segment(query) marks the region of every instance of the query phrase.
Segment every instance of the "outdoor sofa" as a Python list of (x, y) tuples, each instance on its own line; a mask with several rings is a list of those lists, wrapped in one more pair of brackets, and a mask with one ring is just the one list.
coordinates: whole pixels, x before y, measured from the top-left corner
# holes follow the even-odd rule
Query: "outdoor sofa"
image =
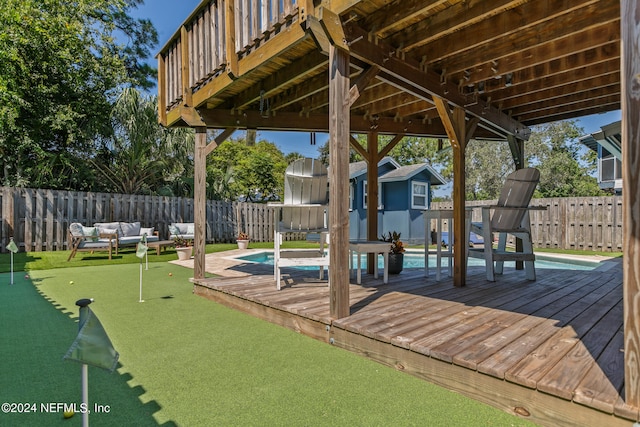
[(172, 240), (178, 237), (180, 237), (186, 240), (195, 240), (195, 228), (194, 223), (171, 223), (169, 226), (169, 240)]
[(107, 251), (109, 259), (112, 260), (112, 253), (117, 237), (115, 233), (102, 233), (98, 231), (97, 227), (86, 227), (79, 223), (73, 223), (69, 225), (67, 242), (68, 247), (71, 251), (67, 261), (71, 260), (79, 251), (87, 251), (93, 253), (97, 251)]
[(117, 255), (119, 247), (134, 246), (138, 244), (146, 233), (147, 242), (159, 241), (159, 233), (152, 227), (142, 227), (140, 222), (120, 222), (95, 223), (94, 225), (98, 230), (99, 234), (110, 235), (116, 235), (113, 245)]

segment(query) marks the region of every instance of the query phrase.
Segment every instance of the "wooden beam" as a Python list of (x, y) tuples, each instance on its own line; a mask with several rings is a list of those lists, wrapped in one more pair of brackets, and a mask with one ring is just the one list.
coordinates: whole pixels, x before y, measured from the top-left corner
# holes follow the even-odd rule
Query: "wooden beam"
[[(378, 199), (379, 195), (378, 190), (378, 134), (375, 132), (369, 132), (367, 135), (367, 150), (368, 154), (367, 165), (367, 210), (366, 214), (367, 218), (367, 240), (373, 241), (377, 240), (378, 234), (378, 207), (379, 203)], [(374, 273), (374, 265), (377, 261), (377, 254), (367, 254), (367, 271), (370, 275)]]
[(346, 26), (345, 32), (350, 44), (350, 54), (360, 62), (380, 66), (379, 79), (407, 91), (422, 99), (432, 102), (432, 98), (439, 97), (458, 107), (464, 107), (469, 113), (505, 134), (511, 134), (523, 139), (527, 139), (530, 132), (528, 127), (503, 113), (480, 97), (474, 105), (468, 105), (468, 100), (458, 89), (457, 84), (450, 82), (442, 82), (439, 74), (431, 70), (423, 70), (420, 64), (416, 61), (401, 55), (391, 54), (396, 51), (382, 42), (375, 43), (369, 40), (367, 32), (351, 23)]
[(404, 137), (406, 135), (402, 134), (397, 134), (399, 135), (395, 135), (393, 139), (386, 145), (383, 148), (378, 154), (378, 159), (381, 159), (387, 155)]
[(466, 239), (465, 220), (465, 151), (468, 140), (467, 127), (465, 120), (465, 112), (461, 107), (455, 107), (452, 113), (446, 101), (440, 98), (434, 97), (435, 104), (446, 130), (453, 149), (453, 175), (454, 179), (452, 196), (453, 200), (454, 232), (455, 239), (453, 243), (454, 257), (454, 269), (453, 284), (457, 287), (466, 286), (466, 265), (464, 257), (467, 243)]
[(226, 46), (226, 63), (227, 61), (226, 71), (229, 77), (233, 79), (238, 75), (238, 60), (236, 50), (236, 36), (235, 13), (234, 1), (225, 1), (226, 8), (225, 11), (225, 18)]
[(206, 123), (202, 119), (199, 114), (197, 110), (187, 105), (182, 106), (178, 107), (180, 112), (180, 117), (188, 126), (193, 127), (206, 127)]
[[(258, 110), (239, 111), (222, 109), (198, 109), (199, 115), (209, 128), (221, 128), (234, 127), (242, 129), (253, 128), (260, 130), (275, 130), (280, 131), (285, 130), (311, 132), (327, 132), (329, 128), (329, 119), (327, 114), (321, 113), (302, 114), (298, 113), (278, 112), (275, 116), (263, 117)], [(374, 118), (352, 114), (349, 120), (351, 124), (351, 132), (356, 133), (367, 133), (375, 129), (381, 135), (393, 135), (402, 134), (406, 136), (432, 137), (439, 138), (446, 134), (445, 130), (440, 120), (403, 122), (384, 117)], [(494, 133), (484, 129), (477, 129), (476, 137), (485, 139), (494, 140), (498, 139)], [(169, 112), (169, 116), (172, 116), (174, 109)], [(174, 123), (178, 120), (174, 118)]]
[(379, 71), (379, 67), (375, 66), (370, 66), (360, 74), (353, 85), (350, 90), (350, 105), (351, 107), (359, 97), (364, 90), (375, 77)]
[(325, 7), (320, 7), (318, 11), (318, 18), (332, 45), (337, 48), (347, 51), (350, 49), (346, 39), (340, 17), (335, 13)]
[(349, 268), (349, 211), (348, 207), (349, 189), (349, 139), (350, 135), (349, 108), (349, 54), (331, 44), (329, 58), (330, 63), (329, 72), (329, 91), (330, 95), (329, 112), (329, 153), (330, 173), (329, 180), (330, 206), (329, 210), (331, 250), (329, 255), (330, 259), (329, 277), (330, 287), (330, 317), (334, 319), (346, 317), (350, 315), (349, 296), (350, 273)]
[(190, 76), (189, 55), (189, 41), (188, 32), (185, 26), (181, 26), (181, 64), (182, 104), (188, 106), (193, 106), (192, 99), (192, 92), (190, 86), (190, 81), (189, 74)]
[(350, 146), (361, 156), (367, 161), (369, 161), (369, 152), (363, 147), (362, 146), (357, 139), (355, 139), (351, 134), (350, 137)]
[(164, 56), (163, 54), (159, 54), (158, 57), (158, 117), (160, 125), (167, 126), (167, 113), (166, 109), (167, 105), (167, 85), (166, 66)]
[(638, 302), (640, 298), (640, 185), (640, 124), (637, 119), (640, 115), (640, 52), (640, 0), (621, 0), (622, 30), (622, 58), (621, 62), (622, 98), (622, 143), (624, 195), (623, 200), (623, 280), (625, 387), (624, 393), (626, 404), (636, 407), (640, 406), (640, 306)]
[(214, 139), (214, 140), (207, 144), (204, 150), (205, 157), (209, 155), (214, 149), (231, 136), (237, 129), (235, 128), (226, 128), (218, 135)]
[(207, 128), (202, 127), (197, 127), (195, 137), (194, 162), (194, 224), (195, 230), (194, 249), (194, 279), (203, 279), (205, 272), (205, 247), (206, 225), (206, 151)]

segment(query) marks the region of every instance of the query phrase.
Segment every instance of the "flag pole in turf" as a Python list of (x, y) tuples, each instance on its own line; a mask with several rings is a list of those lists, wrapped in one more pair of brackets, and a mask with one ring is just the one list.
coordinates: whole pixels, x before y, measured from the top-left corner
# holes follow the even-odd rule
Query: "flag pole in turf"
[(136, 255), (140, 260), (139, 291), (139, 302), (145, 302), (142, 298), (142, 273), (143, 269), (142, 266), (143, 262), (141, 261), (147, 256), (148, 246), (144, 243), (146, 243), (146, 234), (143, 238), (145, 242), (140, 241), (137, 246)]
[(8, 249), (10, 253), (10, 285), (14, 285), (14, 253), (18, 253), (18, 248), (12, 236), (9, 243), (6, 247), (7, 251)]
[(99, 320), (90, 309), (89, 306), (94, 300), (86, 298), (76, 301), (76, 305), (80, 307), (79, 312), (79, 330), (76, 338), (63, 358), (76, 361), (82, 363), (81, 373), (82, 401), (80, 409), (82, 416), (82, 423), (83, 427), (88, 427), (89, 423), (88, 419), (90, 410), (88, 398), (88, 365), (90, 364), (113, 372), (118, 362), (119, 354), (114, 348), (109, 338)]

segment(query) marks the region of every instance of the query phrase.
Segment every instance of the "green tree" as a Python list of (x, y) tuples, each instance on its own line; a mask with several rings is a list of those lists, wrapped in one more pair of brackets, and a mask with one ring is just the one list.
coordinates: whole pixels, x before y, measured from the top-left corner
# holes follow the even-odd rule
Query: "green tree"
[(79, 159), (90, 150), (95, 137), (108, 136), (111, 131), (109, 117), (112, 100), (123, 85), (132, 85), (147, 88), (152, 86), (153, 70), (142, 62), (150, 53), (150, 49), (157, 41), (157, 34), (149, 20), (135, 20), (127, 14), (143, 0), (78, 0), (71, 2), (60, 0), (4, 0), (0, 13), (0, 146), (3, 185), (26, 185), (38, 187), (80, 189), (91, 189), (94, 177), (87, 164)]
[(594, 159), (587, 154), (580, 154), (584, 149), (578, 138), (584, 134), (584, 130), (579, 126), (575, 120), (567, 120), (533, 127), (530, 139), (525, 145), (525, 152), (527, 156), (529, 165), (537, 167), (541, 173), (541, 178), (535, 197), (572, 197), (594, 196), (606, 194), (599, 188), (596, 178), (588, 174), (594, 170)]
[(275, 144), (262, 140), (249, 147), (243, 138), (226, 140), (216, 148), (207, 159), (207, 175), (208, 197), (217, 200), (236, 200), (240, 198), (251, 201), (264, 202), (282, 196), (284, 184), (284, 172), (288, 163), (282, 153)]
[[(604, 194), (599, 188), (596, 179), (590, 175), (595, 165), (594, 158), (588, 154), (580, 154), (584, 150), (578, 139), (584, 132), (573, 119), (533, 127), (530, 139), (525, 142), (525, 155), (529, 166), (537, 167), (541, 173), (541, 179), (534, 197), (552, 197), (591, 196)], [(468, 200), (494, 199), (498, 197), (506, 176), (516, 168), (508, 145), (505, 141), (481, 141), (471, 140), (466, 151), (466, 196)]]
[(178, 177), (193, 177), (193, 163), (189, 155), (194, 149), (194, 134), (191, 128), (165, 128), (157, 123), (157, 103), (155, 97), (143, 97), (136, 89), (128, 88), (121, 93), (112, 110), (111, 121), (113, 128), (112, 137), (103, 139), (97, 155), (89, 159), (99, 177), (104, 178), (105, 190), (129, 194), (167, 193), (168, 183), (175, 182)]
[(514, 164), (509, 147), (506, 141), (489, 141), (471, 140), (468, 145), (465, 153), (466, 157), (465, 172), (465, 191), (467, 200), (474, 200), (497, 199), (507, 175), (514, 170)]

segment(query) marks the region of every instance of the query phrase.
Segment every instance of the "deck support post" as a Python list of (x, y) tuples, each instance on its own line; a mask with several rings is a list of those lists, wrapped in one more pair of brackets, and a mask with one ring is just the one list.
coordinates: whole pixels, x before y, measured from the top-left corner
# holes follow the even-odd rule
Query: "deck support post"
[(624, 184), (623, 211), (623, 295), (624, 317), (625, 398), (626, 404), (638, 408), (640, 404), (640, 189), (638, 183), (640, 179), (640, 124), (637, 119), (640, 115), (640, 18), (640, 0), (621, 0), (621, 57), (622, 159), (623, 168), (622, 177)]
[[(378, 153), (378, 132), (371, 132), (367, 134), (367, 149), (368, 153), (367, 164), (367, 240), (377, 240), (378, 222), (378, 215), (377, 206), (379, 205), (378, 180), (378, 164), (379, 160)], [(377, 261), (377, 254), (367, 254), (367, 273), (373, 274), (374, 270), (374, 265)]]
[(194, 224), (195, 230), (194, 237), (194, 279), (203, 279), (205, 274), (205, 245), (206, 223), (206, 183), (207, 127), (196, 127), (195, 132), (194, 167)]
[[(526, 163), (524, 155), (524, 140), (518, 139), (512, 135), (507, 135), (507, 140), (514, 162), (516, 171), (525, 167)], [(516, 237), (515, 240), (516, 252), (523, 252), (523, 243), (521, 238)], [(519, 260), (515, 261), (515, 270), (524, 270), (524, 262)]]
[(350, 115), (349, 92), (350, 87), (349, 72), (350, 61), (349, 53), (331, 44), (329, 50), (329, 161), (330, 165), (329, 188), (330, 205), (329, 209), (330, 239), (331, 244), (329, 276), (330, 290), (330, 316), (334, 319), (346, 317), (350, 315), (349, 296), (349, 285), (350, 281), (348, 256), (349, 224), (349, 211), (348, 207)]
[(478, 119), (472, 119), (467, 123), (465, 117), (465, 109), (456, 106), (451, 112), (447, 101), (435, 96), (433, 99), (450, 141), (453, 151), (453, 173), (454, 181), (453, 186), (454, 234), (455, 238), (452, 244), (454, 250), (453, 261), (453, 268), (454, 272), (453, 281), (454, 286), (459, 287), (466, 286), (466, 275), (465, 248), (466, 243), (465, 216), (465, 148), (478, 123)]

